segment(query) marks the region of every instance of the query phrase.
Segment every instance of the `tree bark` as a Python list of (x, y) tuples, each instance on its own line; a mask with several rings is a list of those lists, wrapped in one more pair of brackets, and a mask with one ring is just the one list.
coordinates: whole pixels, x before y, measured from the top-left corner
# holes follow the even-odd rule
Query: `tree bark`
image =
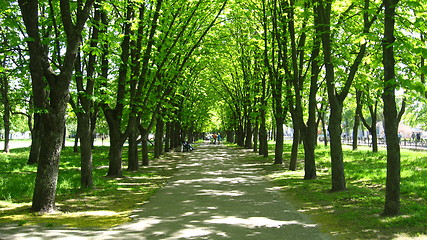
[(4, 109), (3, 117), (4, 129), (4, 148), (3, 152), (8, 153), (9, 153), (10, 149), (9, 143), (10, 141), (10, 117), (11, 109), (8, 95), (9, 89), (9, 85), (7, 77), (3, 74), (2, 73), (0, 77), (1, 79), (1, 87), (2, 101)]
[(170, 143), (171, 127), (171, 122), (167, 121), (169, 122), (166, 122), (165, 137), (164, 141), (165, 143), (164, 148), (164, 152), (169, 152), (170, 150)]
[(362, 93), (360, 90), (356, 90), (356, 104), (357, 104), (354, 118), (353, 135), (353, 139), (352, 148), (353, 150), (357, 150), (358, 146), (358, 131), (360, 123), (360, 114), (362, 109), (361, 98)]
[(142, 164), (143, 166), (147, 166), (149, 165), (148, 148), (148, 143), (147, 139), (148, 137), (148, 133), (147, 129), (141, 129), (141, 136), (142, 142), (141, 142), (142, 160)]
[(159, 115), (156, 121), (155, 144), (154, 149), (154, 158), (159, 158), (163, 153), (163, 143), (164, 127), (164, 123), (162, 118), (161, 115)]
[(386, 195), (383, 215), (391, 216), (398, 215), (400, 211), (400, 148), (398, 136), (398, 120), (397, 109), (395, 99), (395, 92), (397, 85), (395, 70), (394, 48), (393, 45), (395, 41), (394, 33), (396, 4), (397, 5), (399, 0), (384, 0), (383, 3), (385, 7), (384, 24), (383, 54), (384, 76), (384, 91), (382, 96), (384, 103), (384, 122), (387, 147), (387, 166), (386, 189)]
[(267, 91), (266, 81), (266, 77), (264, 75), (262, 78), (262, 95), (261, 99), (260, 116), (259, 137), (259, 143), (260, 141), (259, 148), (259, 155), (261, 155), (265, 157), (268, 157), (268, 137), (266, 123), (266, 119), (267, 99), (267, 95), (266, 91)]
[(128, 127), (129, 131), (128, 140), (129, 145), (128, 146), (128, 170), (131, 171), (135, 171), (139, 169), (138, 147), (137, 141), (138, 135), (137, 118), (131, 116), (128, 123)]
[(247, 120), (246, 118), (245, 135), (245, 148), (250, 149), (253, 147), (252, 134), (252, 125), (251, 120), (248, 113), (247, 117), (246, 115)]
[(294, 130), (293, 137), (293, 141), (291, 150), (291, 154), (290, 161), (289, 170), (294, 171), (298, 170), (297, 169), (297, 165), (298, 153), (299, 145), (301, 137), (301, 126), (295, 122), (300, 120), (294, 120), (294, 125), (293, 126)]
[(92, 161), (92, 139), (90, 119), (90, 114), (82, 114), (78, 119), (78, 135), (80, 139), (81, 159), (81, 188), (89, 188), (93, 187), (93, 183), (92, 168), (93, 170)]
[(124, 142), (121, 130), (121, 125), (120, 123), (121, 119), (116, 119), (116, 117), (110, 115), (114, 115), (114, 111), (106, 111), (104, 110), (109, 128), (110, 145), (109, 152), (109, 169), (107, 175), (109, 177), (122, 177), (122, 150)]

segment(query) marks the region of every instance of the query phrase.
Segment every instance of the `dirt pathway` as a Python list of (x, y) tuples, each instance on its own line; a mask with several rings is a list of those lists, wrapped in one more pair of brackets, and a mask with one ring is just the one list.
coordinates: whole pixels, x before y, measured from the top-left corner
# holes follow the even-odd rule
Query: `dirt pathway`
[(176, 153), (185, 155), (186, 160), (180, 163), (178, 172), (167, 185), (158, 191), (154, 197), (139, 210), (134, 212), (133, 221), (106, 231), (60, 230), (45, 230), (35, 227), (25, 229), (14, 234), (2, 235), (4, 228), (0, 230), (0, 237), (16, 239), (22, 238), (31, 239), (143, 239), (151, 240), (156, 239), (266, 239), (311, 239), (332, 239), (328, 235), (321, 233), (316, 226), (284, 200), (280, 194), (268, 180), (260, 175), (256, 165), (245, 163), (244, 158), (250, 152), (228, 148), (223, 146), (205, 145), (189, 153)]

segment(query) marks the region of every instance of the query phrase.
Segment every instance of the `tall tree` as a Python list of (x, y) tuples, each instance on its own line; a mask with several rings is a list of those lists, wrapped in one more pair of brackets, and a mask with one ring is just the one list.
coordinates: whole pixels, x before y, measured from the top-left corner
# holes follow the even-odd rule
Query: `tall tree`
[[(273, 104), (273, 111), (275, 120), (276, 134), (275, 159), (274, 164), (283, 164), (283, 158), (284, 130), (283, 128), (286, 112), (283, 101), (283, 91), (284, 77), (282, 73), (284, 68), (285, 60), (287, 56), (286, 52), (287, 50), (287, 39), (283, 36), (287, 36), (286, 17), (281, 10), (280, 6), (284, 7), (282, 0), (280, 5), (276, 0), (274, 0), (269, 4), (264, 0), (262, 2), (264, 41), (264, 62), (268, 72), (269, 82), (271, 87)], [(269, 26), (268, 21), (269, 15), (269, 9), (271, 12), (272, 26), (271, 36), (269, 36)], [(279, 27), (278, 20), (282, 23), (283, 28)]]
[[(336, 68), (333, 54), (333, 35), (331, 17), (332, 19), (332, 1), (328, 0), (319, 0), (317, 12), (316, 16), (319, 18), (320, 26), (322, 30), (321, 39), (322, 37), (323, 55), (326, 72), (325, 76), (330, 108), (329, 124), (328, 128), (331, 140), (330, 144), (331, 158), (332, 180), (332, 187), (331, 191), (341, 191), (346, 189), (346, 185), (341, 138), (342, 130), (341, 126), (343, 107), (344, 101), (348, 94), (355, 76), (366, 51), (368, 41), (364, 41), (360, 42), (357, 50), (357, 54), (349, 68), (348, 73), (342, 82), (337, 84)], [(363, 10), (363, 29), (360, 33), (364, 35), (368, 34), (373, 23), (376, 19), (378, 15), (375, 15), (369, 20), (369, 0), (365, 0)], [(343, 24), (342, 19), (356, 6), (352, 3), (343, 14), (338, 25)]]
[(395, 215), (399, 214), (400, 208), (400, 149), (398, 135), (398, 117), (395, 97), (395, 93), (397, 86), (395, 70), (394, 45), (395, 41), (394, 30), (395, 32), (395, 24), (396, 8), (399, 0), (384, 0), (383, 3), (385, 8), (384, 21), (383, 57), (384, 73), (384, 89), (382, 97), (384, 102), (384, 123), (387, 147), (387, 166), (386, 189), (386, 197), (383, 215)]
[[(63, 29), (66, 39), (63, 60), (59, 62), (59, 74), (54, 71), (47, 52), (45, 50), (40, 34), (39, 12), (38, 14), (39, 4), (37, 0), (19, 0), (19, 4), (26, 29), (28, 37), (28, 43), (30, 58), (30, 67), (33, 83), (33, 87), (42, 89), (34, 92), (34, 98), (43, 103), (43, 112), (40, 117), (42, 128), (42, 138), (44, 142), (40, 149), (39, 161), (32, 205), (32, 210), (39, 212), (52, 212), (55, 208), (55, 202), (56, 188), (59, 170), (60, 154), (62, 148), (65, 125), (65, 117), (69, 96), (69, 86), (71, 81), (74, 68), (74, 64), (80, 44), (81, 40), (80, 36), (87, 19), (94, 0), (80, 1), (75, 5), (76, 9), (72, 9), (68, 0), (60, 0), (59, 6)], [(52, 8), (53, 2), (50, 7), (50, 11), (55, 11)], [(74, 10), (76, 15), (72, 17)], [(45, 96), (44, 92), (48, 92)]]
[[(93, 18), (93, 26), (91, 30), (91, 35), (89, 38), (89, 53), (86, 61), (82, 61), (81, 57), (81, 53), (78, 54), (75, 66), (75, 78), (78, 96), (75, 102), (71, 97), (70, 102), (76, 114), (78, 123), (77, 124), (77, 135), (81, 142), (81, 188), (89, 188), (93, 186), (92, 171), (92, 137), (95, 130), (92, 123), (95, 114), (93, 100), (95, 85), (96, 56), (94, 51), (98, 46), (98, 39), (101, 17), (101, 12), (100, 7), (97, 3), (96, 6)], [(82, 62), (87, 62), (86, 69), (86, 77), (83, 77)]]

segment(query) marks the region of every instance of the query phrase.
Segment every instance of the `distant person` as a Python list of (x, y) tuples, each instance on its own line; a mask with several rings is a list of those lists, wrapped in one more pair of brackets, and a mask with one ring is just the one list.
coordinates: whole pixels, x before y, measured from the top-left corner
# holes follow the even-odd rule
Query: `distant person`
[(214, 143), (212, 144), (216, 144), (217, 143), (217, 139), (218, 135), (214, 133), (212, 136), (214, 140)]
[(221, 136), (219, 132), (217, 135), (218, 140), (218, 144), (220, 144), (221, 138)]

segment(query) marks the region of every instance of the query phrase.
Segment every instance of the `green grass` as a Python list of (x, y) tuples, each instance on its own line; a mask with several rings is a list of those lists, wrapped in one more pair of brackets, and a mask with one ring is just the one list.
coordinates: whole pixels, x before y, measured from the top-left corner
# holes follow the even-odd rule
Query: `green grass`
[(124, 164), (123, 169), (125, 177), (113, 179), (105, 177), (108, 169), (108, 147), (96, 146), (93, 152), (93, 171), (94, 189), (80, 190), (80, 154), (73, 152), (72, 147), (65, 148), (62, 153), (57, 191), (57, 206), (59, 211), (52, 214), (39, 215), (30, 211), (32, 197), (36, 172), (36, 166), (30, 166), (26, 164), (29, 152), (29, 148), (12, 149), (9, 154), (0, 153), (0, 223), (10, 223), (18, 225), (38, 224), (47, 227), (60, 226), (94, 228), (109, 228), (130, 221), (129, 217), (132, 210), (141, 206), (167, 181), (174, 172), (174, 167), (178, 159), (168, 158), (152, 160), (152, 166), (141, 167), (139, 171), (130, 172), (126, 170), (126, 150), (124, 154)]
[[(331, 193), (330, 161), (329, 148), (320, 145), (316, 151), (316, 163), (319, 177), (315, 180), (302, 180), (304, 175), (303, 168), (303, 152), (299, 153), (299, 170), (294, 172), (288, 171), (286, 166), (270, 166), (264, 168), (266, 172), (283, 190), (285, 195), (302, 211), (307, 213), (324, 227), (325, 231), (330, 232), (339, 239), (401, 239), (412, 238), (427, 239), (427, 152), (406, 150), (402, 149), (401, 154), (401, 215), (394, 217), (381, 217), (384, 205), (386, 170), (386, 151), (381, 149), (379, 153), (373, 153), (367, 148), (361, 148), (357, 151), (353, 151), (348, 147), (344, 146), (345, 171), (348, 191)], [(289, 159), (290, 153), (290, 147), (288, 143), (285, 147), (285, 160)]]

